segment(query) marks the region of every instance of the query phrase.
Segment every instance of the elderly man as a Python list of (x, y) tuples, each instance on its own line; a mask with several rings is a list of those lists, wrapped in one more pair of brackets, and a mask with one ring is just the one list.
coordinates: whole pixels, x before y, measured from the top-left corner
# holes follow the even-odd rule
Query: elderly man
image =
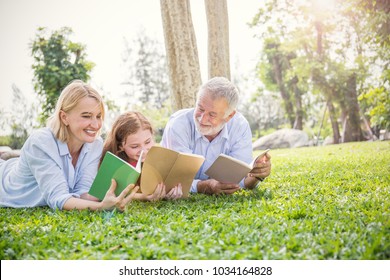
[(228, 155), (248, 163), (252, 162), (252, 135), (248, 122), (242, 114), (236, 111), (238, 100), (238, 89), (228, 79), (221, 77), (216, 77), (211, 79), (200, 87), (197, 98), (196, 107), (189, 109), (183, 109), (173, 114), (167, 124), (163, 134), (161, 145), (177, 151), (202, 155), (205, 157), (205, 161), (196, 176), (191, 187), (191, 192), (195, 192), (209, 194), (231, 194), (242, 188), (253, 189), (271, 173), (271, 158), (268, 153), (255, 161), (253, 171), (246, 176), (239, 184), (223, 183), (210, 178), (204, 173), (221, 153)]

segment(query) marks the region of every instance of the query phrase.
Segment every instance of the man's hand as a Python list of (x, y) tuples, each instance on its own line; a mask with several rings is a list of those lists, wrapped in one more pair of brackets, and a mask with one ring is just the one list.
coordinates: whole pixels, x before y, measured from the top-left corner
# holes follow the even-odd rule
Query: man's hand
[(258, 157), (254, 163), (254, 166), (251, 173), (249, 173), (247, 178), (245, 180), (245, 187), (250, 189), (254, 188), (257, 184), (259, 180), (263, 180), (270, 175), (271, 171), (271, 155), (267, 152), (266, 154), (259, 158)]
[(213, 194), (232, 194), (237, 191), (240, 190), (240, 186), (237, 184), (226, 183), (222, 183), (213, 179), (207, 179), (209, 180), (199, 181), (198, 186), (197, 184), (198, 193)]

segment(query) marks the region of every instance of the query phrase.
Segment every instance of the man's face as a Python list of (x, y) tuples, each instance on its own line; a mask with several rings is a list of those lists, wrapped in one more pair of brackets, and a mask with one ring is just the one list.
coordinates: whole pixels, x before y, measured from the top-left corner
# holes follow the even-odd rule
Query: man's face
[(203, 93), (199, 98), (195, 108), (194, 117), (196, 127), (199, 132), (211, 140), (215, 138), (234, 114), (234, 112), (227, 116), (225, 115), (228, 111), (228, 104), (225, 98), (212, 99), (209, 94)]

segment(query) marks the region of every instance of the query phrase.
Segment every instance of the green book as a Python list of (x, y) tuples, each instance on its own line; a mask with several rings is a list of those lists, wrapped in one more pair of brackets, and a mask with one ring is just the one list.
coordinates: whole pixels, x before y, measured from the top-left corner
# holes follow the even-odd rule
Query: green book
[(115, 179), (117, 186), (115, 193), (117, 196), (130, 184), (136, 184), (140, 176), (141, 172), (141, 168), (142, 154), (135, 168), (132, 165), (115, 155), (110, 152), (106, 152), (106, 153), (95, 178), (89, 191), (89, 194), (96, 197), (101, 200), (103, 200), (111, 184), (111, 178)]

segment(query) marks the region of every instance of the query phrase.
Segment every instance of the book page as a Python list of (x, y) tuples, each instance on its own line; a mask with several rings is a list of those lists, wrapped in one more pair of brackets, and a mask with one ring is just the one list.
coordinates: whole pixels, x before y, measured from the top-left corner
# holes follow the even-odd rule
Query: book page
[[(172, 150), (167, 149), (156, 146), (153, 146), (148, 152), (142, 167), (140, 187), (142, 193), (148, 194), (152, 194), (159, 183), (163, 183), (166, 177), (169, 173), (171, 168), (174, 164), (177, 158), (178, 153)], [(165, 190), (168, 192), (168, 189)]]
[(164, 180), (166, 185), (167, 191), (171, 189), (180, 183), (182, 184), (183, 197), (188, 197), (192, 182), (196, 174), (200, 168), (204, 161), (204, 157), (185, 154), (179, 154), (175, 163), (170, 172)]
[(250, 170), (252, 171), (254, 167), (255, 161), (258, 159), (263, 157), (266, 153), (270, 151), (270, 149), (267, 149), (261, 153), (255, 158), (253, 159), (250, 165), (252, 169)]
[(205, 173), (207, 175), (211, 178), (223, 183), (231, 183), (238, 184), (249, 172), (252, 168), (251, 166), (244, 162), (221, 153), (219, 156)]
[(203, 165), (204, 158), (199, 155), (186, 154), (177, 152), (169, 149), (157, 146), (153, 146), (149, 151), (143, 165), (141, 175), (141, 191), (146, 194), (152, 194), (159, 183), (164, 183), (166, 186), (166, 191), (167, 193), (180, 182), (182, 184), (183, 192), (183, 197), (187, 197), (193, 180), (202, 163)]

